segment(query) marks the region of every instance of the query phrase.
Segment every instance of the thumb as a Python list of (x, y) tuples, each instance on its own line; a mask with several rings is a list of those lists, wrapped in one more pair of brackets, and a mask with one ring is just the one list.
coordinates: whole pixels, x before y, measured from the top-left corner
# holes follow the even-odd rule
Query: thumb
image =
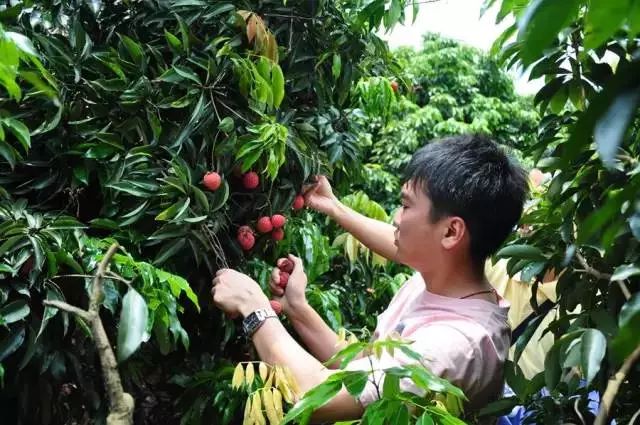
[(289, 254), (288, 257), (294, 264), (294, 268), (292, 274), (299, 274), (304, 273), (304, 266), (302, 260), (298, 257), (291, 254)]

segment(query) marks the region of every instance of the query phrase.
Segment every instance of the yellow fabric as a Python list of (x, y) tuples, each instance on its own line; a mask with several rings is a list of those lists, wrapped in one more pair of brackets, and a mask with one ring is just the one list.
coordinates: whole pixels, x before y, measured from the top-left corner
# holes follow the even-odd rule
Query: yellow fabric
[[(532, 287), (530, 283), (519, 281), (520, 274), (516, 274), (513, 278), (509, 277), (506, 268), (507, 260), (502, 259), (494, 264), (488, 259), (485, 265), (485, 273), (488, 280), (502, 297), (509, 301), (511, 305), (508, 316), (509, 323), (512, 330), (524, 321), (533, 311), (530, 302)], [(552, 309), (543, 320), (520, 357), (518, 364), (527, 378), (531, 378), (544, 369), (544, 359), (547, 352), (553, 344), (553, 337), (551, 333), (547, 333), (543, 339), (539, 339), (546, 326), (555, 318), (556, 310)], [(556, 280), (545, 283), (541, 283), (538, 287), (537, 298), (538, 306), (548, 300), (556, 302)], [(515, 346), (511, 347), (509, 359), (513, 359)]]

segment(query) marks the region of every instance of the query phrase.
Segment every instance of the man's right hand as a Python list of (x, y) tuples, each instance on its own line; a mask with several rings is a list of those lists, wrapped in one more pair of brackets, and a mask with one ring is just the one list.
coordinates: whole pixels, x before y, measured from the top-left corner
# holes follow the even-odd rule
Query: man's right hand
[[(291, 319), (295, 318), (295, 314), (307, 306), (305, 291), (307, 284), (307, 277), (303, 269), (303, 265), (301, 259), (293, 255), (289, 254), (287, 259), (295, 265), (290, 275), (285, 290), (279, 284), (282, 272), (279, 267), (273, 268), (269, 284), (272, 293), (275, 297), (274, 299), (280, 302), (283, 308), (284, 313), (288, 315)], [(280, 266), (285, 259), (284, 257), (277, 260), (277, 265)]]
[(305, 204), (315, 210), (324, 213), (333, 218), (339, 204), (339, 201), (333, 193), (331, 186), (325, 175), (315, 176), (316, 182), (304, 190)]

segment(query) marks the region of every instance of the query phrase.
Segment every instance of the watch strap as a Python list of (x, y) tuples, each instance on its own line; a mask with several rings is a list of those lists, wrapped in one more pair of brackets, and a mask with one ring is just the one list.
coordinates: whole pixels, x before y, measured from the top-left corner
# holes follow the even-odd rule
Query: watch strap
[(270, 308), (264, 308), (258, 309), (251, 313), (245, 317), (242, 323), (244, 333), (247, 337), (251, 337), (261, 326), (268, 318), (277, 318), (277, 315), (273, 309), (269, 307)]

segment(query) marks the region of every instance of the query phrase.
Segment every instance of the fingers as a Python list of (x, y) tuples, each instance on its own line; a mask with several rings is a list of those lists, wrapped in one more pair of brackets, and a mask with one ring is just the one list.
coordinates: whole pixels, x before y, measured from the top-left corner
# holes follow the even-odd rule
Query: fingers
[(272, 294), (279, 296), (283, 296), (284, 294), (284, 289), (279, 286), (280, 278), (280, 271), (277, 267), (272, 270), (270, 281), (269, 282), (269, 286)]
[(288, 259), (294, 263), (294, 266), (293, 273), (297, 273), (304, 272), (304, 267), (301, 259), (289, 253), (288, 258)]

